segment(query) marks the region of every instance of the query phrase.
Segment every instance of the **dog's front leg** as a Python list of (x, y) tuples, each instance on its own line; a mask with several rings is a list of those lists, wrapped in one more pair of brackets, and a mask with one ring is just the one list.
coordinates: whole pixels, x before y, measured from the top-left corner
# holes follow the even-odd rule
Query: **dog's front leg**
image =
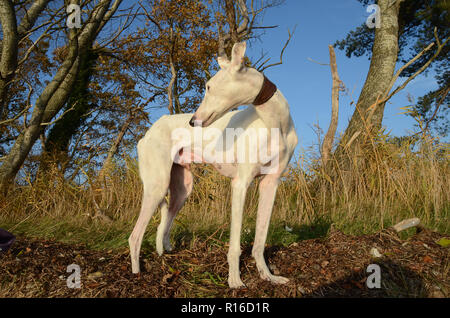
[(232, 180), (232, 210), (231, 221), (230, 240), (228, 256), (229, 272), (228, 282), (230, 288), (239, 288), (245, 286), (240, 277), (239, 264), (239, 258), (241, 253), (240, 240), (244, 206), (246, 194), (249, 182), (238, 177)]

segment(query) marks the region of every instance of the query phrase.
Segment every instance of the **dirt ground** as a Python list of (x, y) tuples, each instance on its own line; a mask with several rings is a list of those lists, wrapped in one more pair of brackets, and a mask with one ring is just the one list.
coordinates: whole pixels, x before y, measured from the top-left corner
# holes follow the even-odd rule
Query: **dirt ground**
[[(266, 257), (273, 272), (289, 278), (291, 282), (282, 286), (275, 286), (259, 279), (255, 264), (251, 256), (251, 246), (244, 246), (241, 261), (241, 276), (247, 288), (233, 291), (227, 287), (227, 245), (212, 240), (196, 243), (189, 249), (180, 250), (175, 247), (174, 252), (160, 257), (154, 251), (141, 254), (142, 274), (132, 275), (128, 251), (93, 251), (79, 245), (69, 245), (52, 241), (19, 237), (8, 252), (0, 254), (0, 297), (257, 297), (449, 297), (450, 285), (449, 247), (444, 247), (436, 243), (443, 235), (426, 230), (422, 230), (406, 240), (400, 240), (394, 232), (386, 230), (374, 235), (360, 236), (349, 236), (334, 230), (324, 239), (304, 240), (286, 247), (266, 247)], [(378, 264), (381, 270), (381, 288), (368, 289), (366, 281), (373, 272), (366, 272), (369, 264)], [(81, 288), (67, 288), (67, 278), (73, 273), (66, 270), (69, 264), (78, 264), (81, 269)], [(377, 249), (381, 257), (373, 256), (372, 248)]]

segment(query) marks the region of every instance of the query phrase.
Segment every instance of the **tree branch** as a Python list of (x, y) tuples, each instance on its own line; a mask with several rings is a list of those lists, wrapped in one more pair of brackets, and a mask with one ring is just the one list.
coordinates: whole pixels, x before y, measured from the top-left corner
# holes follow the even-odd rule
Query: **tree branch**
[(326, 166), (331, 154), (332, 147), (338, 123), (339, 105), (339, 93), (341, 85), (341, 81), (338, 74), (337, 67), (335, 52), (333, 46), (329, 44), (330, 65), (332, 76), (332, 115), (329, 127), (324, 139), (322, 146), (322, 162), (323, 166)]
[[(395, 75), (391, 82), (389, 87), (386, 91), (384, 97), (380, 103), (384, 103), (390, 99), (397, 93), (401, 90), (406, 87), (406, 85), (424, 71), (433, 61), (439, 55), (443, 48), (448, 42), (450, 38), (447, 38), (442, 44), (437, 35), (437, 28), (435, 28), (434, 33), (436, 41), (430, 44), (423, 50), (412, 59), (400, 68), (398, 72)], [(413, 63), (418, 59), (425, 53), (431, 49), (437, 43), (437, 49), (434, 55), (420, 68), (412, 75), (401, 85), (398, 86), (393, 92), (389, 94), (390, 91), (403, 70)]]
[(288, 32), (288, 38), (283, 47), (280, 54), (280, 61), (276, 63), (270, 64), (266, 66), (263, 65), (268, 62), (270, 59), (267, 60), (262, 63), (257, 69), (258, 71), (263, 72), (267, 69), (271, 67), (277, 66), (282, 64), (283, 62), (283, 57), (285, 50), (290, 42), (293, 35), (294, 35), (296, 29), (296, 25), (291, 33), (289, 29)]

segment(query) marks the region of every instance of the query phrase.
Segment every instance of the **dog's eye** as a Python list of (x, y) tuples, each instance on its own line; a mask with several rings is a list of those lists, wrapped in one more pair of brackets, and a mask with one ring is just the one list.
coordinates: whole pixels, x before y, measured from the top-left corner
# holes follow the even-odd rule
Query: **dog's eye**
[(210, 91), (210, 87), (211, 86), (207, 85), (207, 91)]

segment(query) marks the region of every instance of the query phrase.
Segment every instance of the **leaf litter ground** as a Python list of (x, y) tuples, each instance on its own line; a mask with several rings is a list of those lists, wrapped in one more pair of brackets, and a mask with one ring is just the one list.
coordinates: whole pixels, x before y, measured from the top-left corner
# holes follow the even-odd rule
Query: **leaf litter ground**
[[(155, 252), (145, 251), (141, 254), (141, 275), (132, 275), (128, 249), (103, 251), (91, 250), (81, 245), (70, 245), (54, 241), (23, 237), (19, 237), (7, 253), (0, 254), (0, 297), (257, 297), (449, 297), (450, 285), (449, 248), (438, 244), (445, 236), (423, 228), (406, 240), (401, 240), (393, 230), (385, 230), (373, 235), (351, 236), (332, 229), (327, 237), (301, 241), (287, 246), (270, 246), (266, 248), (266, 258), (273, 273), (290, 278), (289, 284), (278, 286), (261, 280), (251, 255), (251, 246), (244, 246), (241, 258), (241, 276), (247, 288), (233, 291), (227, 287), (227, 245), (210, 240), (205, 242), (197, 241), (188, 249), (177, 249), (160, 257)], [(66, 271), (69, 264), (78, 264), (81, 269), (81, 289), (67, 288), (67, 279), (71, 274)], [(366, 282), (371, 273), (366, 270), (371, 263), (379, 265), (381, 272), (381, 288), (368, 288)], [(380, 253), (371, 253), (374, 248)]]

